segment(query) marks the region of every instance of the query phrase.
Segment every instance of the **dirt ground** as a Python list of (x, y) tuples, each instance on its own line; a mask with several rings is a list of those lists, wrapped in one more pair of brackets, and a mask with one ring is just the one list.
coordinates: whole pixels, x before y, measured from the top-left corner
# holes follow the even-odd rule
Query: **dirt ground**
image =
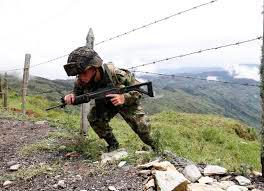
[[(48, 191), (57, 190), (93, 190), (91, 191), (100, 190), (108, 190), (108, 186), (113, 186), (119, 190), (133, 190), (138, 191), (143, 190), (143, 183), (144, 179), (138, 175), (136, 169), (131, 166), (125, 166), (121, 168), (117, 167), (117, 165), (112, 165), (103, 167), (96, 164), (92, 164), (87, 162), (81, 158), (72, 160), (65, 157), (65, 153), (61, 153), (57, 151), (51, 152), (43, 152), (40, 154), (35, 154), (29, 157), (21, 156), (18, 151), (27, 144), (34, 143), (46, 137), (50, 131), (55, 130), (46, 125), (36, 125), (32, 123), (5, 119), (0, 119), (0, 185), (0, 190), (20, 191), (29, 190), (50, 190)], [(19, 169), (26, 169), (33, 165), (38, 166), (57, 163), (61, 167), (51, 174), (40, 174), (26, 180), (17, 178), (12, 185), (6, 188), (2, 187), (5, 178), (17, 172), (10, 172), (7, 162), (16, 161), (23, 166)], [(59, 180), (64, 180), (66, 187), (64, 188), (58, 188), (55, 186)]]

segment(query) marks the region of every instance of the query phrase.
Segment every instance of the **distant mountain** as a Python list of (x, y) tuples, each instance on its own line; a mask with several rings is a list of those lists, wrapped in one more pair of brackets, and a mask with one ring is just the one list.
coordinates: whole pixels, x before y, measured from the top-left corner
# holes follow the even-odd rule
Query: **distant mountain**
[[(254, 127), (260, 127), (260, 116), (261, 110), (260, 106), (259, 89), (258, 87), (253, 87), (230, 84), (225, 84), (217, 82), (211, 82), (178, 77), (172, 78), (158, 76), (144, 75), (139, 76), (139, 77), (153, 82), (155, 97), (151, 98), (143, 99), (143, 103), (147, 112), (153, 114), (169, 110), (190, 113), (213, 114), (220, 115), (240, 120)], [(28, 95), (41, 95), (52, 101), (57, 101), (62, 96), (73, 90), (73, 80), (53, 80), (37, 77), (31, 77), (29, 81), (28, 90)], [(189, 76), (201, 78), (206, 78), (209, 76), (217, 77), (218, 80), (228, 81), (236, 83), (258, 84), (256, 81), (249, 79), (237, 79), (230, 76), (228, 72), (217, 70), (198, 73), (182, 73), (181, 76)], [(9, 76), (8, 78), (10, 88), (20, 93), (20, 86), (21, 82), (13, 76)]]
[[(182, 78), (178, 77), (174, 78), (170, 78), (157, 76), (141, 76), (141, 78), (152, 81), (155, 87), (156, 98), (152, 99), (145, 99), (144, 101), (146, 109), (149, 113), (158, 113), (165, 110), (169, 110), (192, 113), (215, 114), (237, 119), (238, 119), (254, 127), (260, 127), (260, 114), (261, 110), (260, 106), (259, 89), (258, 87), (243, 86), (239, 85), (205, 81)], [(218, 80), (229, 81), (235, 83), (246, 83), (255, 85), (259, 84), (255, 81), (250, 79), (235, 79), (226, 72), (214, 71), (209, 72), (205, 72), (198, 74), (183, 74), (183, 76), (189, 76), (203, 78), (210, 76), (216, 76)]]

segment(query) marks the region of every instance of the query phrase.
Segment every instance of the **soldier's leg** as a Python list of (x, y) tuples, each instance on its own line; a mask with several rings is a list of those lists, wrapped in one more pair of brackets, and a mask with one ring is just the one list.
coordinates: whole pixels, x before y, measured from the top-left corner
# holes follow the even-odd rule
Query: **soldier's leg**
[(88, 115), (88, 120), (90, 124), (90, 125), (99, 137), (107, 142), (108, 146), (108, 151), (111, 151), (117, 149), (119, 146), (119, 144), (115, 137), (109, 124), (109, 121), (115, 116), (117, 112), (115, 111), (109, 111), (105, 110), (103, 117), (98, 118), (98, 117), (96, 114), (96, 107), (94, 106)]
[(155, 144), (150, 134), (151, 126), (149, 118), (146, 115), (141, 105), (137, 105), (135, 106), (125, 107), (120, 110), (120, 112), (119, 112), (124, 119), (130, 126), (133, 130), (145, 144), (149, 145), (155, 152), (156, 148)]

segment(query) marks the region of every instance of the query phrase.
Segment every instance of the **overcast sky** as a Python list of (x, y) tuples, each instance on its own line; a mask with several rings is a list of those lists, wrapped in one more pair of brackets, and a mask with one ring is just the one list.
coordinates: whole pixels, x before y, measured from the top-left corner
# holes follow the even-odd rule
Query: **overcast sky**
[[(209, 1), (207, 0), (135, 0), (131, 1), (117, 0), (112, 1), (102, 0), (91, 1), (85, 0), (0, 0), (0, 21), (1, 25), (0, 36), (0, 71), (23, 67), (25, 53), (30, 53), (32, 57), (31, 61), (32, 65), (69, 53), (74, 49), (85, 44), (86, 34), (91, 26), (95, 35), (95, 43), (158, 19)], [(138, 31), (118, 39), (96, 46), (95, 49), (105, 62), (111, 61), (120, 67), (128, 67), (192, 51), (253, 38), (262, 35), (262, 0), (219, 0), (216, 3), (175, 17), (163, 22)], [(203, 67), (220, 66), (227, 68), (237, 68), (237, 64), (259, 64), (261, 41), (239, 46), (187, 57), (177, 60), (162, 63), (152, 66), (139, 68), (144, 71), (158, 71), (163, 68), (169, 68), (195, 66)], [(53, 79), (60, 78), (68, 78), (62, 66), (66, 63), (67, 57), (31, 69), (30, 74)], [(257, 70), (254, 74), (249, 75), (257, 75)]]

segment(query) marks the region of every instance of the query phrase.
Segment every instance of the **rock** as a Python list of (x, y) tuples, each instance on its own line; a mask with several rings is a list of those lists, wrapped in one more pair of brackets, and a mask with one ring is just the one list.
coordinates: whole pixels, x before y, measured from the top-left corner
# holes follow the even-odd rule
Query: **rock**
[(221, 181), (219, 182), (215, 182), (210, 185), (216, 186), (225, 190), (230, 187), (236, 184), (232, 181)]
[(3, 183), (3, 187), (7, 187), (13, 184), (13, 182), (8, 180)]
[(168, 161), (161, 161), (163, 162), (158, 162), (153, 164), (153, 166), (156, 170), (165, 171), (171, 170), (173, 171), (177, 171), (173, 164), (172, 164)]
[(66, 185), (64, 180), (59, 180), (57, 186), (61, 188), (66, 188)]
[(250, 190), (253, 191), (262, 191), (258, 189), (252, 189), (254, 190)]
[(248, 179), (242, 176), (237, 176), (234, 178), (238, 181), (239, 185), (244, 186), (251, 184), (251, 181)]
[(110, 191), (117, 191), (117, 189), (113, 186), (109, 186), (108, 189)]
[(47, 121), (39, 121), (35, 122), (35, 125), (44, 125), (48, 123)]
[(219, 175), (226, 174), (227, 170), (225, 168), (215, 165), (207, 165), (204, 170), (204, 175), (208, 176), (213, 175)]
[(220, 181), (226, 181), (231, 179), (233, 177), (230, 175), (226, 176), (225, 176), (220, 179)]
[(137, 173), (140, 175), (150, 175), (151, 174), (151, 170), (142, 170)]
[(148, 181), (146, 185), (145, 183), (144, 190), (149, 190), (149, 188), (155, 187), (155, 183), (154, 179), (152, 179)]
[(126, 161), (122, 161), (118, 164), (118, 168), (119, 166), (120, 168), (124, 166), (126, 163)]
[(128, 152), (124, 149), (120, 149), (107, 153), (103, 153), (101, 157), (101, 163), (104, 164), (108, 162), (119, 160), (127, 156), (128, 156)]
[(216, 186), (203, 184), (195, 183), (193, 183), (188, 186), (189, 190), (190, 191), (224, 191), (224, 190)]
[(158, 190), (163, 191), (187, 191), (187, 187), (188, 181), (182, 174), (176, 171), (168, 170), (170, 171), (156, 171), (155, 176), (157, 187)]
[(13, 164), (10, 168), (11, 171), (16, 171), (22, 166), (19, 164), (15, 164), (14, 166)]
[(252, 171), (252, 174), (255, 176), (262, 176), (262, 173), (257, 171)]
[(19, 162), (15, 161), (9, 161), (8, 163), (7, 161), (7, 166), (10, 167), (17, 164)]
[(82, 176), (80, 175), (76, 175), (76, 180), (81, 181), (82, 181)]
[(234, 186), (230, 186), (229, 189), (228, 187), (226, 191), (248, 191), (248, 188), (246, 187), (236, 185), (232, 185)]
[(139, 155), (150, 154), (150, 151), (135, 151), (135, 154)]
[(201, 184), (208, 184), (218, 181), (210, 177), (206, 176), (207, 177), (202, 177), (197, 181)]
[(202, 175), (199, 170), (195, 165), (189, 165), (185, 167), (183, 173), (183, 174), (186, 178), (192, 182), (196, 182), (198, 179), (202, 177)]
[(153, 167), (153, 164), (158, 163), (160, 160), (159, 159), (142, 165), (138, 165), (137, 168), (140, 169), (147, 169)]

